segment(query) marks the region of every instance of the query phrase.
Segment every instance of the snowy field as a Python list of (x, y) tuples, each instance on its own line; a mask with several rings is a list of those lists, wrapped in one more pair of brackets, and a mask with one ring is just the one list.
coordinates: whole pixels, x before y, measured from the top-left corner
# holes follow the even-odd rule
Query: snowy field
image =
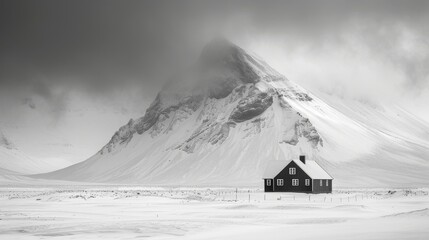
[(156, 188), (104, 186), (67, 186), (39, 188), (0, 188), (0, 239), (331, 239), (429, 239), (429, 189), (395, 190), (379, 189), (369, 190), (365, 189), (339, 190), (332, 194), (321, 194), (317, 195), (297, 194), (264, 193), (257, 189), (198, 188)]

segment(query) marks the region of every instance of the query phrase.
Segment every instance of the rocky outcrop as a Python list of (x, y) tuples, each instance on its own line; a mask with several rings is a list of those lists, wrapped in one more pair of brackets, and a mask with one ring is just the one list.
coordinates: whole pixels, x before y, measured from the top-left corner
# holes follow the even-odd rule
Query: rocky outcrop
[[(190, 115), (194, 113), (201, 105), (204, 99), (204, 96), (200, 95), (185, 97), (178, 103), (180, 104), (173, 105), (161, 111), (158, 117), (156, 122), (152, 125), (152, 129), (150, 133), (152, 137), (154, 137), (161, 133), (166, 133), (172, 130), (175, 125), (184, 120)], [(165, 121), (169, 118), (169, 122)]]
[(319, 143), (323, 147), (323, 143), (322, 139), (318, 133), (316, 129), (307, 118), (302, 118), (295, 122), (295, 123), (293, 131), (294, 131), (292, 137), (288, 139), (284, 139), (283, 142), (292, 145), (297, 145), (300, 137), (304, 137), (305, 138), (311, 143), (313, 147), (317, 147)]
[(159, 117), (161, 113), (162, 109), (162, 105), (160, 95), (159, 93), (154, 101), (147, 110), (144, 116), (136, 121), (136, 125), (135, 127), (138, 134), (142, 134), (155, 124)]
[(279, 98), (279, 103), (282, 108), (287, 109), (292, 109), (291, 105), (289, 104), (285, 98), (283, 98), (279, 97), (278, 100)]
[(236, 125), (233, 123), (228, 122), (220, 125), (220, 126), (214, 133), (210, 138), (209, 141), (212, 145), (217, 144), (222, 144), (226, 139), (229, 135), (230, 127), (234, 127)]
[(310, 122), (298, 113), (298, 108), (303, 110), (318, 103), (308, 104), (302, 101), (311, 101), (311, 97), (299, 87), (282, 76), (257, 57), (245, 52), (240, 48), (228, 42), (218, 42), (208, 46), (196, 65), (177, 74), (164, 86), (141, 118), (131, 120), (117, 131), (100, 153), (88, 160), (50, 175), (64, 179), (69, 175), (71, 180), (109, 181), (116, 182), (135, 180), (135, 183), (152, 184), (193, 184), (242, 183), (247, 184), (249, 180), (259, 181), (261, 173), (269, 161), (284, 159), (306, 151), (313, 153), (317, 152), (322, 140)]
[(261, 114), (268, 108), (272, 105), (273, 99), (271, 95), (254, 88), (249, 93), (244, 99), (240, 100), (238, 104), (232, 112), (230, 116), (230, 120), (237, 123), (243, 122), (251, 119)]
[(315, 147), (318, 145), (319, 141), (323, 147), (323, 145), (322, 140), (316, 129), (307, 118), (304, 118), (295, 123), (295, 130), (298, 136), (300, 137), (304, 137), (309, 140), (308, 141), (312, 143), (313, 147)]
[(311, 101), (313, 100), (312, 97), (307, 94), (308, 93), (297, 91), (297, 90), (293, 88), (288, 88), (290, 89), (276, 89), (277, 95), (280, 97), (278, 98), (284, 97), (288, 99), (302, 101)]
[[(110, 153), (115, 146), (128, 143), (132, 138), (135, 133), (142, 134), (144, 133), (153, 127), (152, 137), (163, 131), (167, 131), (177, 122), (187, 117), (182, 115), (190, 115), (198, 109), (203, 100), (203, 96), (199, 95), (185, 98), (177, 104), (162, 109), (162, 102), (159, 93), (155, 100), (148, 109), (143, 117), (136, 120), (131, 119), (127, 124), (123, 126), (114, 134), (109, 142), (101, 149), (100, 153), (102, 154), (106, 151)], [(172, 121), (168, 128), (159, 126), (166, 120), (171, 118)], [(183, 114), (178, 114), (179, 112)], [(172, 116), (174, 112), (174, 117)]]
[[(131, 120), (114, 134), (108, 144), (101, 151), (102, 155), (105, 151), (111, 152), (116, 146), (129, 143), (135, 134), (149, 134), (150, 137), (154, 138), (161, 134), (166, 134), (171, 131), (182, 122), (187, 120), (192, 115), (203, 105), (202, 110), (198, 113), (192, 134), (183, 142), (171, 147), (190, 153), (194, 152), (198, 145), (205, 144), (221, 144), (229, 137), (231, 128), (239, 124), (244, 123), (242, 130), (246, 132), (245, 136), (252, 136), (261, 132), (266, 123), (273, 116), (266, 118), (262, 114), (273, 105), (274, 95), (283, 110), (287, 110), (291, 114), (296, 113), (287, 101), (311, 101), (312, 98), (292, 85), (269, 85), (274, 82), (289, 81), (264, 62), (247, 53), (239, 47), (223, 39), (217, 39), (204, 48), (196, 71), (188, 74), (179, 75), (178, 78), (186, 81), (173, 81), (166, 85), (151, 104), (142, 118)], [(292, 145), (297, 145), (300, 137), (306, 137), (315, 147), (321, 140), (317, 132), (308, 120), (302, 118), (296, 122), (295, 127), (288, 125), (288, 132), (282, 141)], [(202, 81), (193, 81), (195, 78)]]
[(196, 147), (202, 144), (207, 141), (209, 143), (213, 145), (216, 144), (221, 144), (225, 141), (229, 134), (230, 127), (236, 126), (234, 123), (224, 123), (204, 121), (192, 134), (184, 143), (177, 147), (179, 149), (184, 151), (188, 153), (193, 153)]
[(115, 132), (111, 139), (100, 151), (101, 155), (102, 154), (107, 151), (107, 152), (111, 152), (113, 148), (114, 148), (116, 144), (122, 144), (127, 143), (132, 139), (133, 135), (136, 131), (135, 129), (134, 120), (130, 119), (128, 123), (120, 128), (119, 130)]

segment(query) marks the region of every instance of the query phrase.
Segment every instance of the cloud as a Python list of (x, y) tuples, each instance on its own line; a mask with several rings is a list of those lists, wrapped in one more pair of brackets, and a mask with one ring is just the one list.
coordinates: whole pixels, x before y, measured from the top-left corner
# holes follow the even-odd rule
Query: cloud
[(286, 39), (284, 45), (280, 40), (274, 41), (272, 45), (268, 46), (257, 44), (252, 48), (260, 48), (259, 52), (263, 53), (265, 58), (278, 69), (293, 80), (302, 84), (311, 89), (354, 98), (370, 98), (375, 101), (382, 100), (394, 100), (407, 95), (419, 94), (423, 89), (428, 88), (428, 70), (429, 48), (428, 43), (423, 39), (424, 33), (395, 24), (387, 26), (380, 26), (370, 21), (362, 21), (352, 20), (347, 29), (342, 29), (336, 34), (328, 35), (323, 38), (291, 41)]
[[(25, 1), (16, 0), (0, 2), (0, 88), (26, 89), (33, 85), (32, 92), (44, 97), (48, 101), (58, 102), (52, 93), (57, 89), (82, 91), (94, 96), (106, 97), (126, 88), (141, 89), (142, 95), (150, 95), (161, 86), (164, 80), (173, 76), (176, 70), (195, 61), (203, 45), (216, 35), (223, 35), (247, 49), (253, 50), (294, 81), (311, 88), (358, 98), (371, 98), (377, 100), (393, 99), (399, 95), (425, 94), (428, 87), (429, 61), (429, 46), (426, 38), (429, 34), (428, 1), (266, 1), (247, 0), (231, 1), (188, 1), (65, 1), (61, 0)], [(39, 76), (43, 76), (42, 84)]]

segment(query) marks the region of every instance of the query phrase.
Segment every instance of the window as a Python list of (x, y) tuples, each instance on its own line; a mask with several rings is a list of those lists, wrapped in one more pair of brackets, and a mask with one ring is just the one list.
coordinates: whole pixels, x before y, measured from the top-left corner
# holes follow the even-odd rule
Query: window
[(310, 179), (305, 179), (305, 186), (310, 186)]
[(320, 182), (320, 186), (322, 186), (322, 184), (323, 180), (319, 180)]
[(271, 179), (267, 179), (267, 186), (271, 186)]
[(292, 186), (299, 186), (299, 179), (292, 179)]
[(326, 180), (326, 186), (329, 186), (329, 180)]
[(296, 173), (296, 168), (289, 168), (289, 174), (291, 175), (295, 175)]
[(277, 179), (277, 185), (279, 186), (283, 186), (284, 184), (284, 180), (282, 179)]

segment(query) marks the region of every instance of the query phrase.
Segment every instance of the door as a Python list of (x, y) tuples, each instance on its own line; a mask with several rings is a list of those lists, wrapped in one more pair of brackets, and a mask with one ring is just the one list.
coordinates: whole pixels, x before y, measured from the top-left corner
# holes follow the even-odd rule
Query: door
[(274, 190), (274, 184), (273, 179), (264, 179), (264, 191), (267, 192), (273, 192)]

